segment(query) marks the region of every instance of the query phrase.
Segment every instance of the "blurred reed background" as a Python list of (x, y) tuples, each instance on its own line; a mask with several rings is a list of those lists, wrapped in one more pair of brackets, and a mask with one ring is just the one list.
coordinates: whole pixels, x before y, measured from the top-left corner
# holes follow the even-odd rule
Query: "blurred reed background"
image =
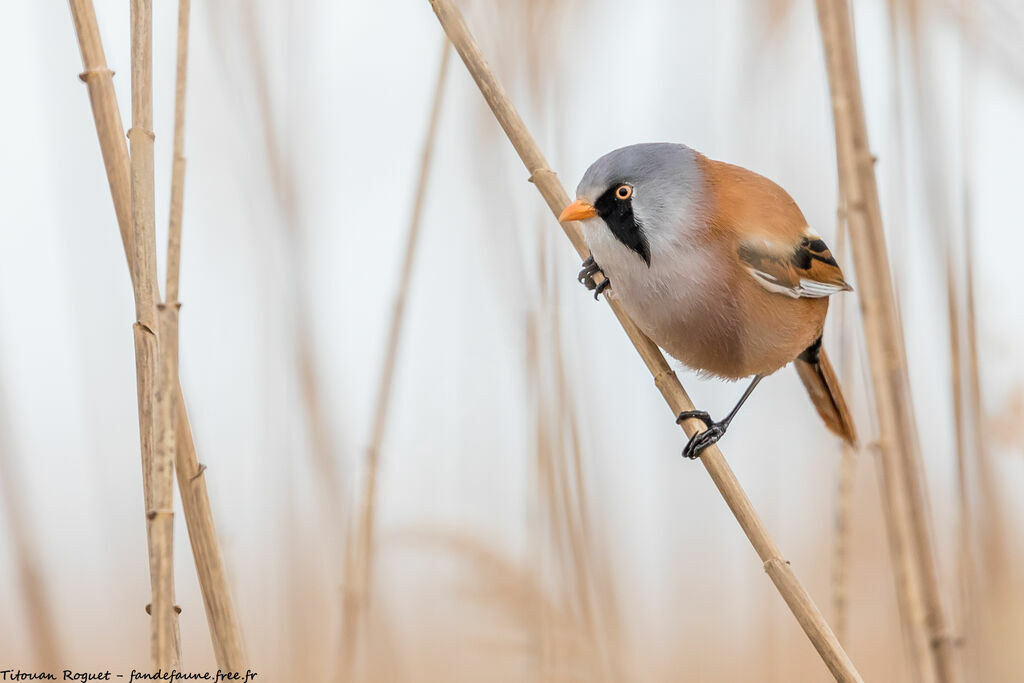
[[(266, 680), (456, 681), (807, 681), (828, 679), (823, 667), (700, 465), (678, 458), (684, 440), (614, 318), (574, 282), (578, 263), (460, 61), (448, 48), (429, 3), (255, 2), (195, 2), (190, 21), (180, 288), (180, 379), (249, 665)], [(0, 52), (7, 66), (0, 157), (0, 668), (144, 669), (149, 665), (150, 602), (132, 339), (133, 299), (67, 4), (6, 2), (0, 9)], [(1024, 248), (1016, 207), (1024, 152), (1024, 9), (1006, 0), (864, 1), (854, 3), (861, 80), (909, 366), (940, 591), (960, 681), (1024, 682), (1024, 565), (1019, 488), (1024, 481), (1024, 326), (1014, 260)], [(676, 141), (767, 175), (788, 189), (852, 277), (854, 270), (838, 194), (829, 86), (814, 3), (535, 0), (515, 3), (459, 2), (479, 43), (562, 182), (571, 189), (592, 160), (614, 147), (641, 141)], [(781, 370), (756, 393), (721, 447), (774, 537), (867, 681), (918, 681), (901, 623), (882, 508), (873, 406), (857, 294), (835, 297), (827, 333), (860, 426), (863, 449), (844, 452), (819, 424), (792, 370)], [(164, 283), (173, 148), (178, 2), (153, 5), (156, 261)], [(217, 668), (180, 500), (175, 493), (174, 577), (185, 670)], [(131, 126), (129, 3), (98, 1), (97, 20), (125, 128)], [(696, 405), (718, 415), (741, 389), (679, 372)]]

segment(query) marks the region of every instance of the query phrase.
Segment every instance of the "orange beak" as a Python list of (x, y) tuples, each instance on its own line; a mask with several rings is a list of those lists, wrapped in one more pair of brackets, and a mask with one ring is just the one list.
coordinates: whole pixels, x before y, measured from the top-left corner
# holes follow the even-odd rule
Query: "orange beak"
[(565, 208), (558, 218), (559, 222), (574, 221), (582, 220), (596, 216), (597, 212), (595, 208), (587, 202), (581, 199), (577, 199)]

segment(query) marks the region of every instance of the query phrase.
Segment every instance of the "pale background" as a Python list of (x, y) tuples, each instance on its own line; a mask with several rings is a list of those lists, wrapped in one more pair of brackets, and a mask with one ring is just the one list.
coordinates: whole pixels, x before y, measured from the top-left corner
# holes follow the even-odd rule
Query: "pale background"
[[(701, 466), (678, 458), (683, 437), (613, 316), (574, 282), (579, 263), (458, 60), (452, 60), (380, 478), (377, 618), (391, 639), (391, 677), (401, 680), (534, 680), (531, 638), (442, 538), (470, 539), (527, 572), (542, 570), (533, 479), (535, 397), (526, 376), (526, 320), (536, 308), (539, 246), (544, 243), (582, 442), (592, 515), (614, 582), (622, 634), (620, 663), (626, 679), (708, 681), (825, 679), (826, 674)], [(269, 680), (296, 680), (300, 660), (310, 681), (327, 677), (336, 657), (342, 535), (324, 513), (297, 369), (297, 321), (309, 321), (317, 380), (343, 485), (336, 498), (349, 507), (358, 482), (442, 36), (428, 2), (258, 2), (197, 2), (193, 5), (186, 143), (187, 169), (181, 285), (181, 377), (251, 658)], [(149, 597), (136, 416), (131, 293), (66, 3), (13, 1), (0, 3), (0, 63), (4, 64), (0, 133), (0, 451), (10, 460), (69, 668), (139, 668), (147, 662)], [(757, 2), (576, 2), (468, 7), (469, 24), (569, 192), (592, 160), (614, 147), (641, 141), (676, 141), (767, 175), (789, 190), (817, 231), (834, 243), (836, 187), (831, 111), (813, 2), (775, 9)], [(1004, 429), (992, 441), (1013, 537), (1019, 539), (1024, 465), (1018, 430), (1024, 359), (1018, 254), (1024, 253), (1019, 207), (1024, 137), (1020, 58), (988, 37), (965, 78), (957, 8), (930, 3), (924, 36), (933, 108), (918, 116), (906, 35), (895, 58), (886, 3), (855, 2), (865, 99), (900, 299), (945, 595), (955, 595), (956, 483), (943, 255), (935, 214), (963, 222), (963, 187), (970, 186), (984, 412)], [(761, 384), (721, 447), (776, 540), (828, 617), (838, 450), (789, 369)], [(852, 537), (848, 649), (867, 680), (896, 681), (905, 675), (874, 463), (866, 453), (858, 462)], [(177, 2), (155, 2), (154, 60), (158, 247), (163, 268), (168, 202)], [(184, 526), (179, 523), (175, 550), (185, 669), (215, 668)], [(5, 525), (0, 524), (0, 668), (34, 666)], [(128, 3), (96, 0), (99, 25), (124, 116), (129, 104)], [(276, 198), (248, 30), (259, 35), (274, 133), (296, 194), (291, 213)], [(843, 369), (862, 433), (871, 436), (858, 329), (851, 315), (852, 365)], [(696, 404), (721, 415), (742, 389), (680, 373)], [(1014, 12), (984, 28), (1000, 34), (1020, 25)], [(937, 169), (941, 192), (925, 187), (925, 166)], [(841, 263), (857, 285), (848, 251), (837, 246)], [(835, 349), (840, 319), (834, 309), (828, 333)], [(542, 32), (529, 27), (529, 15), (554, 22)]]

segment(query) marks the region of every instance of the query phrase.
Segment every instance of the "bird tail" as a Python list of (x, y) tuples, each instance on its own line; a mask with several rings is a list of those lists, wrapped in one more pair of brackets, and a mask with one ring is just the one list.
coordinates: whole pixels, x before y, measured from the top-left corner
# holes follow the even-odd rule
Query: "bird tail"
[(857, 445), (856, 431), (836, 374), (825, 352), (821, 347), (820, 338), (797, 357), (794, 365), (817, 411), (829, 429), (851, 445)]

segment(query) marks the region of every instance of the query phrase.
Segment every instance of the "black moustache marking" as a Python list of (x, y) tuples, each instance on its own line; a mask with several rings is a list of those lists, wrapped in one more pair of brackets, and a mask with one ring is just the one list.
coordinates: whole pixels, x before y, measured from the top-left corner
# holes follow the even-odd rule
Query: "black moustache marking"
[(648, 241), (641, 225), (636, 220), (633, 212), (632, 198), (623, 200), (614, 195), (621, 183), (616, 183), (603, 194), (594, 204), (598, 214), (605, 222), (615, 237), (624, 245), (638, 254), (650, 268), (651, 258)]

